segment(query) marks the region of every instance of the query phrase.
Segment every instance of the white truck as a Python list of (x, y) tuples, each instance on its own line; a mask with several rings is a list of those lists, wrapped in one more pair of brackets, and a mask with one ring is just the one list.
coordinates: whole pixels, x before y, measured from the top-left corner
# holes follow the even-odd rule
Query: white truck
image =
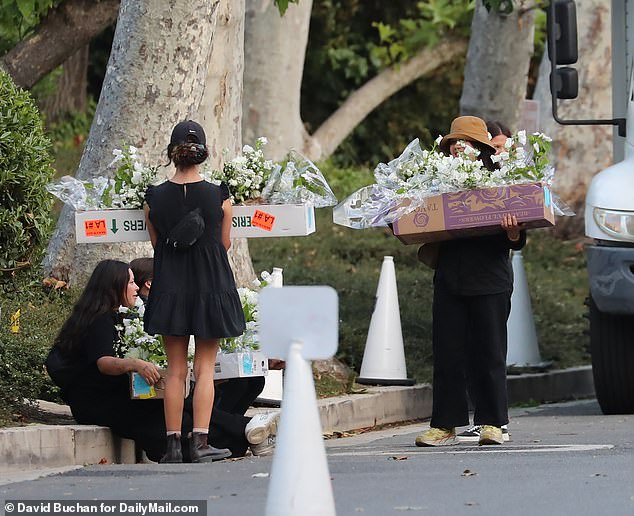
[(590, 294), (588, 300), (590, 315), (590, 338), (593, 373), (596, 395), (602, 411), (606, 414), (634, 413), (634, 98), (632, 68), (634, 53), (634, 1), (612, 0), (612, 36), (613, 114), (622, 117), (611, 120), (560, 120), (557, 115), (557, 98), (575, 98), (577, 87), (576, 69), (569, 67), (557, 67), (576, 62), (576, 23), (575, 6), (573, 0), (552, 0), (549, 9), (549, 53), (552, 63), (551, 90), (553, 97), (553, 115), (558, 122), (568, 125), (581, 124), (610, 124), (616, 126), (614, 134), (614, 165), (596, 174), (588, 189), (585, 205), (585, 233), (592, 241), (586, 247)]

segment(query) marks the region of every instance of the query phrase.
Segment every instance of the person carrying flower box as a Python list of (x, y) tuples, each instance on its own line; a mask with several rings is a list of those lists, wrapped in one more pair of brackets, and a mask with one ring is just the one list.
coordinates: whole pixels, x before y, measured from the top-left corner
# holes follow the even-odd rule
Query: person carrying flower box
[[(417, 436), (415, 441), (417, 446), (444, 446), (458, 443), (455, 427), (469, 425), (467, 378), (471, 380), (470, 391), (474, 408), (474, 424), (482, 426), (479, 444), (503, 444), (502, 426), (508, 423), (506, 380), (507, 322), (510, 311), (510, 303), (513, 281), (509, 250), (519, 250), (525, 245), (526, 237), (514, 215), (506, 214), (502, 219), (501, 225), (504, 231), (497, 234), (449, 240), (439, 243), (434, 283), (432, 343), (433, 347), (433, 405), (430, 429)], [(478, 117), (462, 116), (453, 120), (450, 132), (440, 142), (440, 151), (453, 156), (461, 155), (481, 161), (487, 170), (494, 170), (496, 165), (491, 158), (496, 151), (490, 142), (485, 122)]]

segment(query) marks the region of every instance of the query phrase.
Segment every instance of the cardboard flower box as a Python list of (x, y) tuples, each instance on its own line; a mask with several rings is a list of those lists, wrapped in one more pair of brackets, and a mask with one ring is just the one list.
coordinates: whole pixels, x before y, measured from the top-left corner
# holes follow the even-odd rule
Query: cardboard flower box
[(145, 216), (143, 210), (108, 209), (104, 210), (76, 211), (75, 216), (76, 243), (105, 243), (139, 241), (148, 241), (149, 237), (145, 221)]
[(214, 377), (216, 380), (240, 377), (263, 376), (267, 376), (268, 372), (268, 358), (262, 353), (258, 351), (252, 351), (248, 352), (224, 353), (218, 353), (215, 365), (215, 372)]
[[(143, 377), (136, 372), (129, 373), (130, 383), (130, 397), (133, 399), (164, 399), (164, 380), (166, 373), (166, 369), (160, 369), (161, 378), (155, 385), (151, 386), (147, 383)], [(184, 395), (186, 398), (189, 394), (192, 371), (190, 367), (188, 370), (185, 382), (185, 390)]]
[(551, 191), (547, 185), (540, 183), (525, 183), (498, 187), (477, 189), (442, 194), (426, 198), (426, 204), (400, 218), (391, 225), (393, 234), (405, 244), (418, 244), (493, 233), (501, 231), (501, 218), (508, 213), (515, 215), (524, 228), (530, 228), (554, 226), (555, 222)]
[[(231, 234), (231, 238), (248, 238), (294, 236), (306, 236), (316, 231), (315, 223), (314, 206), (305, 204), (294, 204), (290, 205), (247, 205), (233, 206)], [(110, 210), (77, 211), (75, 215), (76, 243), (104, 243), (142, 241), (148, 241), (149, 237), (143, 210), (108, 209)]]
[(232, 213), (232, 219), (231, 236), (249, 238), (291, 236), (306, 236), (316, 231), (315, 224), (314, 206), (306, 204), (272, 204), (270, 205), (245, 205), (233, 206)]

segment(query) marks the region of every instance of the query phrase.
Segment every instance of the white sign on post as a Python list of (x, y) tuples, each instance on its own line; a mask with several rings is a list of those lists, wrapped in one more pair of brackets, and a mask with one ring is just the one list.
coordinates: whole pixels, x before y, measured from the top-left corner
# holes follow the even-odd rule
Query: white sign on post
[(267, 356), (286, 360), (291, 343), (298, 341), (302, 342), (302, 357), (307, 360), (321, 360), (331, 358), (336, 352), (338, 345), (338, 298), (335, 290), (328, 286), (292, 286), (283, 288), (265, 287), (259, 295), (258, 304), (259, 321), (258, 338)]

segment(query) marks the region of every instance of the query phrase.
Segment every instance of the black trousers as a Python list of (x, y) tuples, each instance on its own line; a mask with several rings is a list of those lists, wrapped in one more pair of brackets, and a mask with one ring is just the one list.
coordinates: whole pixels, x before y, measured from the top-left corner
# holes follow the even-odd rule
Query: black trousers
[[(166, 431), (163, 400), (132, 400), (127, 393), (127, 375), (125, 381), (126, 389), (115, 395), (98, 398), (85, 397), (79, 388), (76, 392), (69, 393), (65, 400), (69, 404), (75, 420), (81, 424), (91, 424), (109, 427), (118, 436), (135, 440), (146, 453), (150, 460), (157, 461), (164, 455), (166, 446)], [(249, 445), (244, 434), (246, 425), (251, 419), (243, 415), (264, 387), (264, 377), (233, 378), (216, 386), (216, 394), (209, 431), (208, 442), (213, 446), (231, 449), (233, 457), (243, 457)], [(182, 423), (182, 432), (185, 437), (192, 431), (193, 423), (192, 393), (185, 400)], [(189, 450), (186, 439), (182, 439), (184, 462), (189, 462)]]
[[(81, 424), (91, 424), (109, 427), (118, 436), (134, 440), (146, 453), (149, 459), (158, 462), (165, 452), (166, 444), (166, 428), (163, 404), (163, 400), (133, 400), (128, 397), (117, 396), (109, 398), (86, 400), (77, 397), (67, 401), (77, 422)], [(184, 433), (191, 431), (193, 422), (190, 411), (184, 410), (182, 424)]]
[(220, 448), (230, 448), (233, 457), (241, 457), (245, 455), (249, 444), (245, 436), (245, 427), (251, 419), (244, 414), (264, 388), (265, 380), (263, 376), (254, 377), (232, 378), (225, 382), (217, 384), (215, 388), (215, 397), (208, 440), (211, 445)]
[(507, 321), (510, 311), (510, 293), (479, 295), (457, 295), (451, 292), (443, 282), (437, 282), (434, 289), (433, 312), (433, 404), (431, 426), (438, 428), (450, 428), (469, 424), (467, 386), (474, 406), (474, 424), (500, 426), (508, 423), (506, 374), (507, 334)]

